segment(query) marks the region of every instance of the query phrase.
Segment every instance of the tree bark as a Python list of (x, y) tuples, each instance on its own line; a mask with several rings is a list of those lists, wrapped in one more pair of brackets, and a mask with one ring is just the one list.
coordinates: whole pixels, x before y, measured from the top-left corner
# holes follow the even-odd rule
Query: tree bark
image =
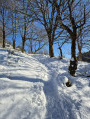
[(62, 49), (60, 48), (59, 47), (60, 51), (60, 59), (64, 58), (63, 57), (62, 53)]
[(50, 28), (49, 30), (48, 28), (47, 32), (49, 43), (49, 55), (50, 57), (54, 57), (53, 45), (54, 37), (54, 35), (52, 39), (52, 36)]
[(14, 34), (14, 26), (13, 28), (13, 49), (15, 49), (15, 45)]
[(15, 49), (15, 39), (13, 39), (13, 49)]
[(73, 36), (72, 41), (72, 42), (71, 46), (72, 44), (71, 49), (71, 57), (75, 59), (76, 57), (76, 36)]
[(4, 7), (3, 9), (3, 48), (5, 48), (5, 41), (6, 43), (5, 38), (5, 16)]
[(22, 41), (22, 52), (24, 52), (25, 42), (25, 38), (23, 36)]
[(75, 31), (73, 36), (72, 34), (72, 42), (71, 46), (72, 44), (71, 49), (71, 58), (70, 62), (69, 71), (72, 76), (75, 76), (75, 73), (77, 68), (77, 64), (76, 51), (76, 36)]
[(49, 36), (49, 53), (50, 57), (54, 57), (53, 46), (53, 42), (51, 38)]
[(79, 46), (78, 50), (79, 48), (78, 60), (81, 61), (82, 61), (82, 57), (81, 48)]
[(3, 26), (3, 48), (5, 48), (5, 30)]
[[(12, 26), (13, 38), (12, 37), (13, 43), (13, 49), (15, 49), (15, 45), (14, 41), (15, 43), (14, 38), (14, 13), (12, 11)], [(13, 9), (13, 8), (12, 7), (12, 9)]]
[(15, 35), (14, 46), (14, 50), (16, 47), (16, 34), (17, 30), (16, 29), (17, 29), (16, 18), (16, 9), (15, 11)]

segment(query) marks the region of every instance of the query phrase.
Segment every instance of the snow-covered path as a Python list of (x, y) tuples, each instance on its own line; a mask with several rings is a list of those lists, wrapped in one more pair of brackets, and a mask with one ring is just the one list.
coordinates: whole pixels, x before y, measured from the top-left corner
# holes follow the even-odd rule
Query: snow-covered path
[[(90, 113), (89, 115), (90, 109), (90, 103), (89, 105), (90, 99), (90, 85), (89, 78), (80, 78), (80, 77), (77, 79), (70, 76), (67, 71), (68, 67), (68, 61), (64, 59), (60, 61), (59, 59), (55, 58), (51, 58), (51, 60), (48, 56), (40, 55), (29, 55), (23, 54), (19, 52), (14, 52), (14, 54), (9, 54), (6, 50), (2, 49), (0, 49), (0, 119), (89, 119), (90, 117)], [(67, 77), (73, 80), (73, 86), (69, 88), (65, 86), (64, 82), (67, 80)]]
[[(56, 69), (55, 66), (55, 64), (52, 64), (52, 60), (54, 61), (57, 59), (51, 59), (51, 62), (49, 58), (46, 58), (46, 60), (44, 59), (43, 61), (42, 58), (38, 57), (40, 58), (39, 60), (37, 56), (38, 61), (42, 63), (44, 66), (45, 64), (45, 66), (48, 70), (48, 75), (49, 73), (48, 78), (50, 80), (44, 83), (44, 87), (43, 90), (44, 88), (44, 93), (46, 98), (47, 106), (46, 104), (46, 109), (47, 111), (45, 119), (60, 119), (62, 116), (62, 119), (66, 119), (66, 117), (64, 113), (64, 110), (61, 106), (60, 99), (58, 93), (58, 89), (55, 79), (56, 81), (56, 79), (58, 75), (58, 70), (60, 69)], [(53, 69), (55, 68), (55, 70)]]
[[(60, 60), (59, 60), (55, 58), (51, 58), (53, 59), (46, 58), (46, 60), (35, 56), (39, 61), (40, 62), (48, 68), (49, 74), (49, 81), (44, 84), (44, 92), (46, 97), (47, 103), (47, 112), (46, 119), (89, 119), (90, 117), (90, 113), (89, 115), (90, 109), (90, 103), (89, 105), (90, 97), (90, 87), (86, 87), (86, 96), (88, 98), (86, 103), (88, 104), (88, 106), (83, 104), (83, 99), (79, 97), (83, 95), (80, 95), (80, 94), (83, 90), (79, 93), (78, 87), (81, 80), (82, 82), (81, 78), (79, 83), (79, 81), (77, 81), (77, 86), (73, 85), (73, 89), (70, 89), (63, 84), (67, 79), (67, 77), (73, 80), (73, 77), (69, 76), (68, 71), (67, 73), (69, 62), (65, 61), (67, 60), (62, 60), (60, 64)], [(72, 92), (75, 93), (77, 93), (77, 98), (76, 100), (76, 95), (72, 94)], [(85, 80), (87, 84), (89, 82), (87, 82), (89, 78)], [(76, 77), (74, 80), (77, 80)], [(82, 85), (83, 86), (85, 87), (86, 86)], [(74, 81), (73, 83), (75, 83)], [(89, 98), (89, 102), (88, 100)], [(87, 96), (88, 94), (88, 97)]]

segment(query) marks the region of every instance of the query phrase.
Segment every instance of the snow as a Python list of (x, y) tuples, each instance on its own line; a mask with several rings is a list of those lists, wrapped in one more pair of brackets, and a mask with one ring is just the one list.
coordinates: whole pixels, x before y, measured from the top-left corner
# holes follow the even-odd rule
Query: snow
[[(60, 60), (57, 57), (51, 58), (48, 57), (50, 56), (30, 54), (32, 55), (22, 53), (19, 51), (14, 51), (10, 49), (12, 48), (4, 49), (0, 48), (0, 119), (90, 119), (90, 77), (85, 77), (89, 75), (90, 75), (90, 63), (80, 62), (78, 64), (78, 69), (76, 73), (76, 77), (73, 77), (69, 75), (68, 71), (69, 61), (68, 59), (64, 59)], [(70, 79), (72, 83), (72, 87), (66, 87), (66, 82)]]
[(72, 56), (71, 61), (74, 61), (74, 58)]

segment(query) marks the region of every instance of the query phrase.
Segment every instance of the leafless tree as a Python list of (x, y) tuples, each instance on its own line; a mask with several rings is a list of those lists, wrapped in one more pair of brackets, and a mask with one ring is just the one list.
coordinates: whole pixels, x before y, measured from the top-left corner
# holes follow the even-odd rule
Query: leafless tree
[(7, 13), (5, 12), (7, 12), (6, 8), (7, 2), (5, 0), (1, 2), (0, 3), (0, 17), (1, 15), (0, 20), (2, 26), (3, 32), (3, 48), (5, 48), (6, 37), (5, 33), (6, 23)]
[[(83, 13), (82, 17), (79, 17), (81, 11), (79, 11), (78, 6), (79, 8), (80, 0), (56, 0), (58, 1), (54, 0), (49, 0), (49, 1), (52, 5), (53, 1), (54, 1), (54, 5), (56, 9), (58, 15), (58, 19), (59, 25), (60, 25), (62, 29), (66, 30), (69, 35), (70, 35), (71, 43), (71, 58), (74, 59), (70, 61), (70, 63), (69, 70), (71, 75), (73, 76), (75, 75), (75, 71), (77, 68), (77, 64), (76, 53), (76, 49), (77, 33), (77, 29), (78, 29), (84, 26), (86, 22), (86, 16), (89, 12), (88, 10), (86, 14), (85, 10), (86, 6), (85, 4), (87, 3), (85, 2), (82, 3), (83, 9), (82, 8), (83, 12)], [(81, 21), (81, 25), (80, 23)]]
[(17, 15), (16, 10), (18, 5), (17, 4), (14, 0), (10, 1), (12, 0), (6, 0), (8, 1), (4, 0), (1, 2), (0, 11), (1, 15), (0, 19), (1, 17), (0, 21), (2, 25), (3, 31), (3, 47), (5, 47), (6, 38), (7, 36), (12, 34), (13, 31), (13, 47), (15, 50), (16, 35), (17, 29), (16, 25), (17, 27)]
[(36, 20), (40, 22), (38, 23), (41, 23), (44, 27), (47, 33), (49, 44), (49, 53), (50, 57), (53, 57), (54, 56), (53, 47), (53, 43), (54, 43), (56, 39), (55, 38), (58, 25), (57, 18), (58, 18), (56, 10), (55, 11), (54, 0), (52, 3), (52, 7), (48, 0), (35, 0), (31, 1), (31, 3), (32, 11)]
[[(12, 40), (13, 38), (13, 47), (15, 50), (16, 46), (16, 41), (17, 29), (17, 12), (16, 11), (17, 7), (14, 2), (13, 4), (12, 2), (12, 8), (10, 12), (11, 16), (10, 16), (12, 24), (11, 27), (12, 25), (11, 31), (12, 29), (13, 36)], [(14, 3), (14, 8), (13, 6)]]
[[(47, 43), (48, 45), (48, 39), (47, 41), (48, 37), (47, 39), (47, 33), (46, 35), (45, 29), (41, 28), (37, 28), (39, 27), (37, 26), (33, 23), (30, 28), (29, 34), (27, 36), (27, 45), (29, 48), (29, 53), (36, 53), (40, 51)], [(29, 42), (28, 43), (28, 41), (29, 41)]]
[(19, 21), (18, 19), (19, 28), (22, 40), (22, 52), (24, 52), (25, 44), (25, 43), (27, 39), (28, 32), (30, 28), (31, 22), (31, 17), (30, 17), (26, 14), (29, 14), (30, 10), (29, 12), (30, 8), (28, 7), (30, 7), (29, 0), (22, 0), (20, 1), (21, 5), (20, 7), (17, 11), (18, 14), (19, 12), (20, 17)]

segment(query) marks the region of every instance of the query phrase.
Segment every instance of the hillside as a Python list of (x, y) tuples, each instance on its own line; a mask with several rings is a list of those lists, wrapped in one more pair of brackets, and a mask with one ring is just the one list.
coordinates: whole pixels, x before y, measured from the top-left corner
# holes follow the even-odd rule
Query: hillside
[[(68, 70), (69, 60), (65, 59), (60, 60), (57, 58), (49, 58), (49, 56), (41, 55), (31, 55), (22, 53), (18, 51), (13, 51), (0, 48), (0, 119), (90, 119), (90, 77), (86, 77), (85, 75), (89, 75), (90, 71), (90, 63), (80, 62), (78, 63), (77, 77), (71, 77), (68, 72)], [(72, 83), (72, 87), (68, 87), (64, 84), (67, 82), (68, 78), (70, 79)]]

